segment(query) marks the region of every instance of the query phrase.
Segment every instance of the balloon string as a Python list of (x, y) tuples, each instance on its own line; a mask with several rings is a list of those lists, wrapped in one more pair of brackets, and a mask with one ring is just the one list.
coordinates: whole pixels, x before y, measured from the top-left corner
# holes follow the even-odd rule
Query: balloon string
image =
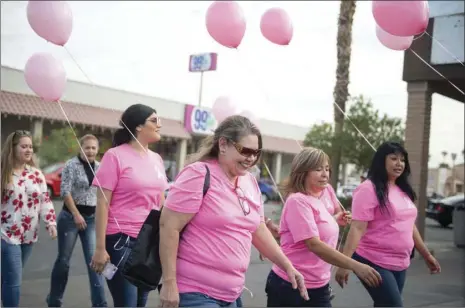
[(452, 57), (459, 63), (463, 66), (465, 66), (465, 64), (456, 56), (451, 52), (438, 40), (431, 35), (426, 31), (423, 33), (427, 35), (433, 40), (433, 42), (438, 44), (440, 47)]
[(419, 39), (423, 37), (425, 35), (426, 31), (422, 33), (422, 34), (415, 38), (413, 38), (414, 41)]
[[(333, 103), (349, 121), (354, 127), (357, 131), (369, 145), (375, 152), (376, 150), (364, 135), (351, 120), (348, 116), (336, 102)], [(270, 98), (267, 92), (259, 81), (256, 77), (253, 70), (252, 71), (248, 65), (246, 68), (249, 72), (249, 75), (254, 77), (256, 83), (262, 91), (263, 94), (268, 102), (268, 103), (272, 103), (271, 102)], [(264, 163), (265, 167), (268, 171), (270, 177), (279, 193), (279, 188), (277, 186), (265, 162)], [(336, 200), (343, 211), (346, 212), (345, 208), (338, 198), (339, 197), (335, 196)], [(343, 230), (343, 236), (347, 233), (345, 232), (349, 227), (349, 225), (346, 225)], [(343, 240), (342, 236), (341, 240), (337, 248), (338, 251), (341, 247)], [(295, 141), (299, 146), (302, 150), (302, 146), (296, 138)], [(241, 57), (239, 50), (236, 48), (237, 53), (239, 58)], [(284, 200), (280, 194), (279, 195), (284, 206)], [(239, 61), (242, 66), (246, 61)]]
[(436, 73), (441, 77), (444, 79), (457, 90), (463, 95), (465, 95), (465, 92), (462, 90), (448, 79), (442, 74), (438, 71), (426, 61), (412, 49), (410, 49), (411, 52), (425, 64)]
[[(94, 87), (97, 87), (95, 83), (91, 80), (87, 73), (84, 71), (80, 65), (76, 60), (70, 51), (64, 45), (64, 48), (67, 52), (80, 71), (81, 71), (86, 78), (89, 83)], [(147, 153), (147, 150), (140, 142), (126, 125), (123, 121), (122, 118), (120, 121), (121, 123), (124, 127), (129, 132), (131, 136), (146, 153)], [(114, 112), (118, 112), (118, 111), (112, 108), (108, 108)]]
[[(57, 101), (65, 118), (69, 126), (72, 131), (76, 141), (82, 152), (84, 154), (84, 150), (83, 150), (78, 137), (73, 127), (69, 118), (62, 105), (61, 101)], [(67, 52), (72, 60), (83, 74), (91, 85), (92, 87), (96, 87), (95, 83), (94, 83), (82, 68), (68, 49), (64, 45), (64, 48)], [(111, 211), (110, 204), (108, 199), (107, 199), (105, 194), (97, 177), (86, 155), (83, 155), (86, 159), (86, 161), (90, 167), (95, 178), (97, 182), (99, 188), (107, 204), (109, 214)], [(144, 147), (136, 137), (126, 125), (121, 118), (120, 122), (142, 149), (144, 150), (145, 154), (148, 154), (148, 150)], [(122, 230), (117, 220), (114, 215), (111, 215), (117, 226), (120, 231)], [(114, 108), (110, 108), (113, 112), (117, 112)]]
[[(110, 204), (104, 192), (96, 174), (90, 162), (85, 154), (84, 149), (83, 149), (75, 130), (74, 129), (68, 116), (64, 109), (60, 100), (57, 101), (57, 102), (69, 126), (72, 132), (83, 155), (90, 168), (90, 169), (94, 176), (98, 184), (98, 186), (109, 208), (108, 209), (109, 213), (111, 209), (109, 206)], [(121, 230), (122, 230), (116, 218), (112, 215), (115, 222), (120, 231)]]
[(278, 186), (273, 176), (270, 171), (266, 162), (264, 160), (263, 163), (267, 171), (267, 172), (271, 179), (273, 183), (277, 190), (278, 196), (279, 196), (281, 201), (283, 204), (284, 206), (284, 198), (283, 198)]

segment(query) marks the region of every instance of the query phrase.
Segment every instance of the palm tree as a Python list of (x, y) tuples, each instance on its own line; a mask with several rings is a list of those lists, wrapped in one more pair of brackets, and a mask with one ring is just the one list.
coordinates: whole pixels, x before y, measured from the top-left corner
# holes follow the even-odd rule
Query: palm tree
[(340, 8), (338, 20), (337, 47), (337, 59), (336, 82), (333, 93), (334, 101), (336, 105), (334, 107), (335, 139), (332, 145), (332, 164), (331, 169), (333, 173), (332, 177), (332, 185), (336, 190), (339, 176), (339, 167), (342, 155), (342, 146), (340, 142), (343, 130), (344, 116), (337, 106), (338, 106), (345, 112), (346, 103), (349, 96), (348, 86), (349, 84), (349, 74), (351, 55), (352, 32), (353, 20), (356, 7), (356, 0), (342, 0), (340, 4)]
[(446, 157), (448, 153), (447, 151), (442, 151), (442, 153), (441, 153), (443, 157), (444, 163), (446, 158)]
[(457, 155), (458, 154), (454, 153), (449, 154), (451, 155), (451, 158), (453, 162), (453, 165), (455, 165), (456, 157), (457, 159)]

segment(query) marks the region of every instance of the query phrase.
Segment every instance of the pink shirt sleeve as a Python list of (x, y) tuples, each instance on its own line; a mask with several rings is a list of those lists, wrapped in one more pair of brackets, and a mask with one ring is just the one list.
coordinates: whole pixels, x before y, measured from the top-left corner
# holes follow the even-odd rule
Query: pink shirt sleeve
[(295, 243), (308, 239), (319, 237), (319, 234), (313, 211), (312, 206), (308, 203), (301, 199), (303, 198), (290, 197), (286, 202), (285, 206), (286, 210), (285, 220)]
[(352, 207), (352, 220), (364, 221), (368, 222), (374, 220), (375, 210), (378, 205), (378, 201), (376, 195), (373, 185), (371, 181), (367, 180), (358, 186), (355, 190), (353, 194)]
[(120, 171), (119, 162), (117, 157), (113, 151), (109, 149), (104, 155), (97, 171), (94, 179), (92, 183), (93, 186), (100, 187), (112, 191), (116, 188), (118, 182)]
[(165, 206), (170, 209), (177, 212), (194, 214), (198, 212), (203, 200), (203, 189), (205, 180), (206, 172), (205, 164), (201, 163), (194, 163), (187, 166), (180, 172), (175, 181), (171, 186), (165, 203)]

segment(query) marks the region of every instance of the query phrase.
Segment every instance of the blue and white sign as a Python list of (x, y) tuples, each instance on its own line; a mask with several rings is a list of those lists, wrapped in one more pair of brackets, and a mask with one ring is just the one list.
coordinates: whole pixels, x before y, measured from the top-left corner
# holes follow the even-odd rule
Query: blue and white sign
[(216, 70), (217, 58), (217, 54), (215, 53), (202, 53), (204, 54), (200, 54), (192, 55), (190, 56), (189, 65), (189, 71), (192, 72), (197, 72), (212, 71)]
[(204, 109), (200, 107), (189, 105), (187, 105), (185, 111), (185, 129), (189, 132), (195, 134), (205, 135), (209, 135), (213, 133), (217, 126), (217, 122), (214, 115), (210, 110)]

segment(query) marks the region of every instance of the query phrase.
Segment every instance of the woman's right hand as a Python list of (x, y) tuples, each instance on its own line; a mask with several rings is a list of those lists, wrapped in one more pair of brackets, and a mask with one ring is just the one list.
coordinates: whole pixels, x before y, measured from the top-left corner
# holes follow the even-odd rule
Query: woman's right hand
[(104, 249), (96, 249), (96, 250), (92, 258), (91, 264), (90, 264), (92, 269), (97, 273), (100, 274), (102, 273), (104, 269), (106, 264), (110, 261), (110, 257), (106, 250)]
[(382, 282), (382, 278), (381, 276), (376, 270), (369, 266), (365, 264), (359, 262), (354, 270), (355, 275), (358, 277), (366, 284), (370, 287), (374, 288), (379, 286)]
[(167, 281), (163, 280), (162, 287), (160, 291), (159, 300), (160, 298), (160, 307), (178, 307), (180, 302), (179, 293), (176, 280), (169, 280)]
[(344, 288), (345, 285), (347, 285), (349, 276), (349, 270), (342, 268), (338, 268), (336, 272), (335, 279), (341, 288)]

